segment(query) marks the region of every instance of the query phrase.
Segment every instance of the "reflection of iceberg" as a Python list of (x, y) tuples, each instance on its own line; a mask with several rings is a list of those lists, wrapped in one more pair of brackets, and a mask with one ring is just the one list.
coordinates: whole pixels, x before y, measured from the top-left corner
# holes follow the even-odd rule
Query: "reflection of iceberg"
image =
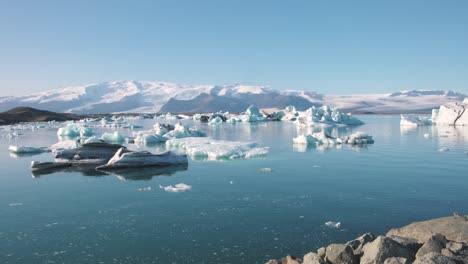
[(245, 158), (251, 158), (266, 155), (268, 152), (268, 148), (262, 147), (258, 147), (257, 143), (253, 142), (239, 142), (233, 141), (217, 140), (210, 138), (186, 138), (182, 139), (171, 139), (166, 142), (166, 147), (174, 149), (178, 148), (182, 150), (193, 159), (206, 159), (210, 160), (223, 159), (231, 159), (244, 157)]
[(102, 172), (96, 171), (96, 166), (104, 163), (104, 161), (94, 160), (82, 160), (84, 161), (66, 162), (31, 162), (31, 170), (32, 176), (36, 178), (43, 175), (53, 174), (59, 172), (78, 172), (85, 176), (99, 176), (108, 175)]
[(133, 168), (127, 169), (120, 169), (112, 170), (111, 172), (107, 172), (107, 174), (115, 174), (118, 179), (123, 180), (149, 180), (157, 176), (170, 176), (180, 171), (184, 171), (188, 169), (188, 164), (182, 164), (184, 165), (179, 165), (160, 167)]
[(107, 170), (127, 168), (136, 168), (158, 166), (167, 166), (184, 164), (188, 163), (186, 155), (178, 155), (170, 151), (165, 152), (157, 154), (153, 154), (147, 151), (135, 152), (129, 151), (125, 148), (120, 148), (115, 154), (108, 162), (108, 163), (101, 166), (97, 167), (98, 170)]

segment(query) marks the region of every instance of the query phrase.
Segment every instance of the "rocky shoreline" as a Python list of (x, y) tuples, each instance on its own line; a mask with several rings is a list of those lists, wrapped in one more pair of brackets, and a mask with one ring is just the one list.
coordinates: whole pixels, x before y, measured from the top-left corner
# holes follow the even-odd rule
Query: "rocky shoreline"
[(457, 264), (468, 263), (468, 217), (454, 213), (453, 216), (434, 219), (420, 222), (416, 222), (404, 227), (392, 229), (384, 236), (377, 236), (371, 233), (367, 233), (355, 239), (342, 244), (333, 244), (318, 249), (317, 252), (310, 252), (306, 254), (301, 258), (289, 256), (277, 260), (271, 259), (265, 264), (357, 264), (359, 263), (368, 264)]

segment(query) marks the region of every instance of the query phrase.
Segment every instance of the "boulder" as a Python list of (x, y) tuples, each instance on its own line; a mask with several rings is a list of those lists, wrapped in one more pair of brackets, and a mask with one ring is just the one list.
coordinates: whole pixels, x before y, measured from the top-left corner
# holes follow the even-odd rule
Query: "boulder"
[(303, 261), (302, 264), (326, 264), (326, 262), (318, 255), (314, 253), (311, 252), (307, 254), (303, 257)]
[(448, 240), (458, 242), (468, 243), (468, 221), (466, 216), (453, 216), (449, 217), (446, 217), (429, 220), (428, 221), (416, 222), (404, 227), (395, 229), (391, 229), (387, 234), (388, 237), (394, 236), (398, 236), (410, 238), (414, 239), (420, 243), (424, 243), (433, 235), (439, 233), (446, 237)]
[(413, 263), (414, 264), (456, 264), (456, 262), (450, 258), (438, 253), (431, 252), (431, 253), (426, 254), (420, 258), (416, 259)]
[(281, 264), (300, 264), (299, 260), (296, 258), (288, 255), (288, 256), (284, 257), (286, 258), (281, 259)]
[(405, 247), (409, 249), (415, 254), (421, 248), (422, 244), (417, 241), (413, 239), (404, 237), (396, 236), (392, 236), (391, 238), (395, 241), (399, 243)]
[(357, 259), (354, 255), (352, 248), (350, 246), (342, 244), (330, 244), (326, 249), (326, 261), (331, 263), (334, 264), (349, 264), (358, 263)]
[(448, 242), (444, 236), (440, 234), (435, 234), (428, 239), (418, 251), (416, 254), (416, 257), (419, 258), (426, 254), (431, 252), (440, 253), (443, 248), (445, 248), (445, 244)]
[(362, 249), (364, 245), (375, 240), (376, 236), (372, 233), (367, 233), (353, 240), (347, 242), (346, 245), (348, 245), (352, 248), (355, 255), (362, 255)]
[(407, 260), (409, 259), (407, 259), (402, 257), (390, 257), (392, 258), (387, 258), (384, 262), (384, 264), (411, 264), (411, 262)]
[(445, 248), (446, 247), (449, 250), (454, 253), (459, 253), (464, 247), (465, 246), (461, 243), (450, 241), (446, 244)]
[[(379, 236), (372, 242), (366, 244), (363, 248), (363, 255), (361, 258), (361, 263), (366, 264), (379, 264), (383, 263), (387, 258), (396, 257), (402, 257), (410, 260), (411, 262), (414, 258), (414, 254), (410, 250), (399, 243), (395, 241), (388, 237), (383, 236)], [(328, 254), (328, 248), (327, 250), (327, 256)]]
[(324, 247), (322, 247), (317, 250), (317, 255), (323, 259), (325, 259), (326, 253), (326, 248)]

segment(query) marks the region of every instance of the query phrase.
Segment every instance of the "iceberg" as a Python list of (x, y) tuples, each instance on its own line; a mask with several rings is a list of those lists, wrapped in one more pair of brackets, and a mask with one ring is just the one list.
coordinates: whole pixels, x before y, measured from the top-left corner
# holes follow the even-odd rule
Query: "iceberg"
[(167, 138), (156, 134), (152, 134), (140, 133), (135, 137), (134, 142), (136, 144), (147, 145), (159, 143), (167, 141)]
[(355, 133), (354, 133), (349, 136), (341, 137), (342, 138), (337, 138), (337, 143), (342, 144), (360, 145), (373, 144), (374, 142), (373, 137), (363, 132), (359, 132), (359, 131)]
[(125, 140), (124, 136), (120, 133), (120, 132), (116, 131), (113, 133), (105, 133), (101, 136), (101, 140), (112, 143), (113, 142), (119, 143), (123, 143)]
[(107, 164), (98, 167), (95, 169), (102, 170), (108, 170), (113, 169), (151, 167), (153, 166), (158, 167), (175, 165), (188, 164), (187, 155), (178, 155), (174, 153), (169, 151), (158, 154), (153, 154), (147, 151), (136, 152), (130, 151), (122, 147), (115, 153), (113, 157), (109, 160)]
[(431, 117), (411, 114), (401, 114), (400, 119), (400, 126), (429, 126), (434, 124), (432, 115)]
[(189, 128), (189, 127), (178, 122), (175, 126), (174, 129), (164, 134), (164, 137), (169, 138), (177, 138), (196, 137), (203, 137), (207, 135), (204, 132), (200, 131), (196, 128)]
[(61, 141), (49, 147), (50, 150), (55, 153), (58, 151), (70, 149), (74, 149), (79, 147), (80, 145), (78, 141), (76, 140), (64, 140), (66, 141)]
[(95, 142), (93, 143), (88, 143), (76, 148), (70, 149), (65, 149), (56, 151), (55, 156), (56, 159), (75, 160), (102, 160), (107, 161), (113, 157), (114, 155), (122, 146), (118, 144), (113, 144), (102, 142)]
[(463, 126), (468, 125), (468, 99), (465, 98), (463, 102), (459, 103), (451, 103), (440, 106), (436, 122), (437, 125), (452, 125), (456, 126), (460, 125)]
[(253, 105), (252, 105), (248, 107), (244, 115), (240, 115), (239, 117), (242, 121), (243, 122), (260, 122), (268, 120), (262, 115), (257, 107)]
[(317, 108), (313, 106), (304, 112), (299, 112), (297, 120), (294, 122), (298, 125), (312, 126), (316, 124), (340, 125), (344, 125), (355, 126), (364, 124), (364, 122), (354, 117), (349, 113), (348, 114), (340, 113), (338, 110), (330, 108), (329, 106), (324, 106)]
[(233, 141), (217, 140), (210, 138), (190, 138), (176, 139), (171, 139), (166, 142), (166, 148), (171, 149), (178, 148), (182, 150), (193, 159), (206, 159), (210, 160), (225, 159), (232, 159), (244, 157), (245, 158), (252, 158), (266, 155), (268, 152), (268, 148), (264, 147), (258, 147), (258, 144), (254, 142), (239, 142)]
[(293, 144), (312, 146), (331, 146), (336, 144), (340, 145), (341, 144), (360, 145), (373, 144), (374, 142), (372, 136), (362, 132), (357, 132), (350, 135), (339, 138), (334, 138), (322, 131), (323, 132), (319, 132), (307, 135), (300, 135), (293, 139)]
[(160, 185), (159, 187), (164, 190), (168, 192), (178, 193), (179, 192), (183, 192), (189, 190), (191, 190), (192, 186), (182, 183), (180, 183), (173, 186), (172, 185), (166, 186), (162, 186)]
[(20, 154), (38, 154), (52, 151), (47, 147), (36, 147), (18, 146), (11, 145), (9, 146), (9, 150), (11, 153)]
[(85, 127), (75, 123), (69, 123), (64, 127), (62, 127), (58, 129), (57, 134), (59, 137), (71, 137), (69, 138), (78, 137), (88, 137), (92, 135), (93, 133), (91, 128)]

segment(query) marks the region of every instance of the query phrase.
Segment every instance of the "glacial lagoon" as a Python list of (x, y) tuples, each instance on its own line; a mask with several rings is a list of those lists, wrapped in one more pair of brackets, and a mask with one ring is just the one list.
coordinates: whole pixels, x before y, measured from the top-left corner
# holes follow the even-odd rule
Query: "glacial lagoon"
[[(393, 227), (406, 225), (411, 222), (449, 215), (454, 211), (466, 213), (468, 202), (468, 127), (433, 126), (415, 127), (400, 127), (400, 117), (395, 115), (364, 115), (358, 117), (366, 123), (362, 126), (329, 128), (326, 132), (336, 137), (362, 131), (374, 136), (375, 144), (360, 147), (347, 145), (329, 147), (309, 147), (293, 145), (292, 138), (313, 128), (298, 128), (291, 122), (270, 122), (211, 125), (187, 120), (182, 121), (201, 130), (214, 139), (241, 141), (255, 141), (262, 147), (269, 147), (269, 154), (252, 159), (216, 160), (190, 159), (187, 167), (159, 168), (109, 174), (95, 171), (93, 167), (66, 170), (44, 175), (30, 175), (30, 161), (49, 161), (53, 159), (51, 153), (29, 156), (19, 156), (8, 152), (8, 145), (49, 146), (57, 142), (57, 126), (14, 131), (19, 136), (9, 137), (10, 131), (0, 130), (0, 241), (0, 263), (7, 263), (194, 263), (265, 263), (268, 259), (281, 257), (289, 254), (298, 256), (334, 242), (345, 242), (365, 232), (384, 233)], [(128, 144), (130, 149), (160, 152), (165, 150), (165, 144), (146, 146)], [(159, 188), (180, 183), (192, 186), (185, 191), (175, 193)], [(157, 120), (145, 119), (132, 122), (146, 129), (152, 127)], [(110, 128), (92, 128), (98, 134), (115, 131)], [(338, 229), (324, 224), (328, 221), (342, 222)], [(123, 135), (131, 135), (131, 130), (118, 128)], [(159, 120), (164, 123), (175, 123), (175, 120)]]

